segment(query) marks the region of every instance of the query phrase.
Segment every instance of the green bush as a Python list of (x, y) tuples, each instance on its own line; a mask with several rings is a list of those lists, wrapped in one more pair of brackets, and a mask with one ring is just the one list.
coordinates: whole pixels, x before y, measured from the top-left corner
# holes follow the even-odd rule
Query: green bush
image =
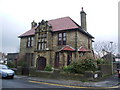
[(96, 61), (98, 65), (101, 64), (105, 64), (106, 63), (104, 59), (97, 59)]
[(62, 69), (66, 72), (73, 73), (81, 73), (81, 70), (79, 70), (80, 66), (81, 65), (77, 62), (72, 62), (70, 65), (62, 67), (64, 68)]
[(21, 68), (28, 67), (28, 65), (24, 60), (20, 60), (19, 62), (18, 60), (18, 66), (19, 66), (23, 67)]
[(69, 72), (69, 68), (70, 70), (69, 66), (64, 66), (63, 69), (65, 72)]
[(7, 66), (10, 68), (15, 68), (15, 64), (14, 63), (9, 61), (8, 63), (7, 61)]
[(65, 72), (76, 73), (84, 73), (86, 71), (93, 71), (97, 70), (97, 65), (94, 59), (90, 58), (84, 58), (86, 59), (81, 59), (81, 60), (74, 62), (76, 61), (73, 62), (69, 65), (64, 67), (63, 69)]
[(79, 62), (81, 62), (81, 69), (84, 71), (95, 71), (97, 69), (97, 65), (94, 59), (89, 58), (87, 59), (83, 59)]
[(51, 65), (47, 65), (44, 70), (47, 71), (52, 71), (52, 66)]
[(69, 66), (64, 66), (63, 69), (65, 72), (75, 73), (75, 69), (73, 68), (76, 68), (72, 65), (67, 65)]
[(98, 70), (101, 70), (101, 65), (105, 64), (109, 64), (107, 63), (109, 62), (104, 59), (100, 58), (101, 59), (97, 59), (96, 62), (98, 66)]

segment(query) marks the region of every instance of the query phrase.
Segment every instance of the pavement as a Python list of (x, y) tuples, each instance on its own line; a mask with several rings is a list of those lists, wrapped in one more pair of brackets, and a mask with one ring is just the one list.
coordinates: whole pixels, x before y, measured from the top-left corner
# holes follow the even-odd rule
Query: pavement
[(51, 79), (45, 78), (35, 77), (21, 76), (19, 77), (18, 75), (19, 78), (23, 78), (28, 80), (32, 82), (35, 82), (33, 81), (37, 82), (46, 83), (50, 83), (58, 85), (67, 85), (72, 86), (87, 87), (107, 87), (105, 88), (109, 87), (108, 88), (114, 87), (112, 88), (116, 87), (114, 88), (119, 87), (120, 87), (120, 78), (118, 78), (117, 74), (110, 76), (100, 81), (92, 81), (84, 82), (80, 81), (68, 80), (60, 80), (62, 79), (59, 80), (55, 79)]

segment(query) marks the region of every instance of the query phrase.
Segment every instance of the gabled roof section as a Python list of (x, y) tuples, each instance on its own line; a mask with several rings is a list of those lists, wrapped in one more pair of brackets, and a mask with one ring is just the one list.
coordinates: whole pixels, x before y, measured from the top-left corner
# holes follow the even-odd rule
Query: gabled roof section
[(77, 50), (80, 52), (90, 52), (91, 50), (86, 48), (82, 46)]
[(74, 51), (76, 50), (72, 47), (68, 45), (64, 46), (60, 51)]
[(65, 17), (61, 18), (48, 21), (48, 22), (52, 27), (53, 32), (54, 31), (58, 31), (72, 29), (79, 28), (71, 19), (70, 17)]
[[(88, 32), (84, 30), (74, 21), (69, 17), (64, 17), (62, 18), (55, 19), (53, 20), (49, 20), (48, 23), (51, 27), (52, 25), (52, 30), (53, 32), (67, 30), (72, 30), (73, 29), (78, 30), (82, 33), (86, 35), (91, 38), (95, 38), (93, 36), (88, 33)], [(35, 30), (37, 27), (38, 26), (35, 27), (30, 30), (19, 36), (20, 37), (30, 36), (35, 34)]]
[(19, 36), (19, 37), (23, 37), (35, 35), (35, 29), (38, 27), (35, 27), (31, 29)]

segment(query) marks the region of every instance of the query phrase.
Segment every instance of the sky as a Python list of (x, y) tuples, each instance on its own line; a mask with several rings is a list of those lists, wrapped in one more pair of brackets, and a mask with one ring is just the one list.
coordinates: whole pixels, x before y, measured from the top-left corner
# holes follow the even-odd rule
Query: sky
[(14, 53), (19, 51), (20, 43), (20, 39), (17, 37), (30, 29), (31, 29), (31, 23), (34, 19), (37, 22), (41, 22), (42, 19), (46, 20), (50, 20), (68, 16), (70, 17), (76, 22), (80, 25), (80, 15), (81, 7), (83, 7), (87, 15), (87, 31), (95, 37), (94, 41), (96, 42), (99, 41), (112, 41), (116, 43), (118, 42), (118, 4), (119, 0), (0, 0), (0, 45), (0, 52), (9, 53)]

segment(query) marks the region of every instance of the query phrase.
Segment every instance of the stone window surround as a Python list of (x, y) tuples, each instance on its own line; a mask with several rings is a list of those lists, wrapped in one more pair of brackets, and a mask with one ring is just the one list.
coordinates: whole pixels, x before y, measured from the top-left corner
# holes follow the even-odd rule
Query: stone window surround
[(46, 32), (42, 33), (39, 33), (38, 41), (37, 46), (37, 50), (46, 50), (46, 48), (47, 40), (46, 42), (47, 34)]
[(66, 32), (61, 32), (59, 33), (58, 34), (58, 45), (66, 45)]
[(33, 47), (33, 36), (29, 36), (31, 37), (27, 37), (27, 42), (26, 47), (29, 48)]

